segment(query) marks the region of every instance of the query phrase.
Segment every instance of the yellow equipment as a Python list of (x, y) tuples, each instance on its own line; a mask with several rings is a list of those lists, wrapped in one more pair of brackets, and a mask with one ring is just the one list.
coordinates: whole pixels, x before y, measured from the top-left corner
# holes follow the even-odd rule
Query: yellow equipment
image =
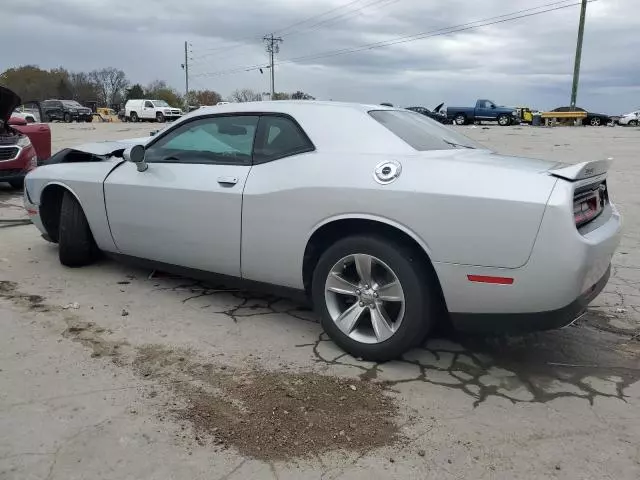
[(97, 108), (97, 112), (93, 114), (99, 121), (106, 122), (118, 122), (120, 121), (114, 109), (105, 107)]
[(530, 108), (528, 107), (527, 107), (520, 106), (515, 109), (517, 114), (521, 120), (521, 122), (531, 124), (533, 120), (533, 114)]

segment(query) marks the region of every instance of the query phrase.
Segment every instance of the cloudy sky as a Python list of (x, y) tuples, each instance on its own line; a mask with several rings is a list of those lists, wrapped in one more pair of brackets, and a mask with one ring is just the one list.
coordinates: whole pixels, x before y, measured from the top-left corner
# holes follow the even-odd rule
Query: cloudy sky
[[(480, 96), (507, 105), (528, 105), (543, 109), (569, 104), (579, 12), (576, 0), (249, 0), (2, 0), (2, 15), (0, 71), (13, 66), (35, 64), (43, 68), (62, 66), (71, 70), (88, 70), (109, 66), (123, 69), (132, 82), (146, 83), (159, 78), (184, 91), (184, 40), (190, 41), (191, 89), (217, 89), (224, 97), (234, 89), (246, 87), (265, 92), (270, 89), (268, 71), (262, 74), (251, 66), (268, 64), (262, 37), (272, 31), (283, 38), (276, 68), (276, 91), (303, 90), (320, 99), (432, 106), (444, 101), (449, 105), (467, 105)], [(640, 107), (640, 20), (638, 0), (595, 0), (588, 5), (578, 105), (607, 113), (623, 113)], [(520, 19), (449, 33), (453, 30), (513, 18), (514, 11), (524, 15), (567, 5), (573, 6)], [(431, 36), (416, 40), (380, 47), (408, 36), (431, 32)], [(375, 48), (359, 49), (373, 43)]]

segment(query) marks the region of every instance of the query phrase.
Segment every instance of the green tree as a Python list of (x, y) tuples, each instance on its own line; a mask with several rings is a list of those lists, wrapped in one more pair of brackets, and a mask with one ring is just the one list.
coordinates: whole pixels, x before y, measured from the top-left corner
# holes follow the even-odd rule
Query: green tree
[(189, 105), (206, 106), (210, 106), (215, 105), (222, 100), (222, 96), (218, 92), (211, 90), (198, 90), (194, 91), (189, 91)]
[(291, 94), (283, 92), (275, 92), (272, 99), (275, 100), (289, 100), (292, 98)]
[(183, 106), (183, 99), (179, 93), (174, 89), (168, 86), (166, 82), (161, 80), (155, 80), (148, 85), (145, 90), (145, 98), (163, 100), (173, 107), (177, 108)]
[(315, 100), (315, 97), (301, 91), (296, 91), (295, 93), (291, 94), (291, 99), (298, 100)]
[(144, 88), (138, 83), (136, 83), (126, 90), (126, 100), (135, 99), (143, 99), (145, 96)]

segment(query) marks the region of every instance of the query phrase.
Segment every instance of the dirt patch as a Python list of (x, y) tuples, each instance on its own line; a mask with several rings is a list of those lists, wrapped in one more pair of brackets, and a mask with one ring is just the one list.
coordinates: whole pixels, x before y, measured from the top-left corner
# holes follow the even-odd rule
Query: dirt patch
[(243, 455), (266, 460), (285, 460), (340, 449), (363, 452), (394, 443), (401, 438), (394, 420), (398, 409), (380, 383), (350, 380), (310, 373), (299, 374), (259, 371), (229, 371), (226, 367), (194, 362), (191, 352), (184, 350), (171, 350), (155, 345), (140, 347), (133, 363), (134, 370), (142, 377), (156, 380), (173, 388), (185, 402), (184, 407), (173, 408), (171, 412), (178, 419), (188, 421), (193, 427), (196, 441), (201, 443), (207, 438), (216, 446), (236, 448)]
[(177, 413), (180, 418), (190, 421), (197, 432), (211, 435), (218, 444), (234, 446), (241, 454), (266, 460), (283, 460), (340, 449), (362, 452), (393, 443), (399, 439), (398, 427), (392, 422), (397, 410), (391, 399), (385, 396), (382, 386), (376, 383), (352, 382), (342, 379), (315, 374), (292, 374), (268, 372), (254, 372), (238, 377), (227, 376), (220, 384), (223, 391), (222, 397), (200, 390), (189, 394), (187, 407)]
[(206, 443), (222, 448), (233, 448), (243, 455), (267, 461), (286, 460), (320, 454), (332, 450), (346, 450), (361, 453), (380, 447), (394, 444), (401, 439), (398, 426), (394, 421), (399, 410), (382, 384), (370, 381), (351, 380), (311, 373), (266, 372), (251, 366), (240, 371), (221, 365), (199, 362), (194, 352), (155, 345), (135, 347), (126, 342), (105, 338), (110, 333), (94, 323), (81, 320), (78, 315), (61, 308), (46, 305), (44, 297), (20, 293), (15, 282), (0, 281), (0, 298), (6, 298), (30, 310), (56, 311), (62, 314), (67, 326), (62, 335), (89, 348), (93, 357), (108, 357), (115, 365), (132, 368), (142, 379), (154, 382), (154, 398), (158, 387), (166, 389), (175, 401), (168, 402), (159, 417), (169, 415), (192, 426), (195, 441), (202, 445)]

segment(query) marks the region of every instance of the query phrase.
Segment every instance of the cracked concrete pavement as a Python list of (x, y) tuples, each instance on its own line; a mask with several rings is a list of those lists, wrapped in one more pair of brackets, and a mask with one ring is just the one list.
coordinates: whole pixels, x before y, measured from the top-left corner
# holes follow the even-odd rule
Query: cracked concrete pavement
[[(0, 416), (0, 479), (137, 478), (277, 479), (498, 478), (635, 479), (640, 477), (640, 269), (640, 175), (637, 164), (640, 128), (540, 128), (464, 128), (463, 132), (501, 152), (569, 161), (615, 157), (609, 183), (611, 194), (624, 216), (624, 234), (608, 287), (593, 303), (588, 314), (571, 328), (521, 337), (466, 338), (458, 336), (435, 338), (396, 361), (383, 364), (359, 361), (338, 349), (322, 332), (313, 313), (293, 300), (149, 272), (106, 260), (87, 268), (72, 270), (59, 266), (56, 247), (40, 239), (34, 227), (25, 225), (20, 196), (0, 183)], [(136, 354), (150, 346), (184, 353), (185, 362), (238, 375), (259, 371), (296, 375), (321, 374), (348, 380), (355, 387), (376, 381), (398, 408), (393, 420), (402, 435), (375, 449), (362, 451), (350, 448), (336, 431), (336, 448), (285, 460), (273, 460), (242, 454), (232, 444), (221, 447), (214, 432), (200, 437), (195, 426), (170, 414), (191, 400), (176, 384), (211, 388), (189, 370), (160, 364), (151, 376), (135, 365)], [(136, 137), (154, 129), (153, 125), (98, 124), (89, 126), (53, 124), (54, 149), (98, 139)]]

